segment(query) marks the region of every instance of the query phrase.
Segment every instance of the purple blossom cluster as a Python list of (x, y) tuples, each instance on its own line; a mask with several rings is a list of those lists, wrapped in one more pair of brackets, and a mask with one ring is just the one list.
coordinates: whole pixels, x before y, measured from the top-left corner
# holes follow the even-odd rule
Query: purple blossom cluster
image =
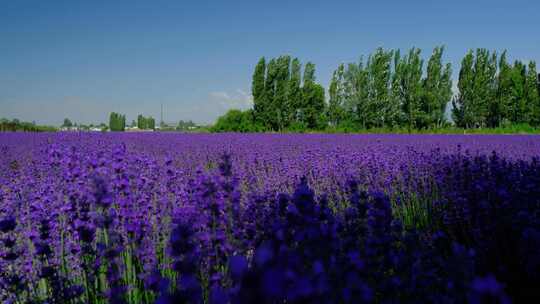
[(2, 303), (447, 303), (491, 303), (532, 302), (539, 301), (540, 266), (540, 136), (321, 135), (225, 134), (101, 134), (67, 133), (36, 134), (2, 133), (0, 139), (0, 299)]

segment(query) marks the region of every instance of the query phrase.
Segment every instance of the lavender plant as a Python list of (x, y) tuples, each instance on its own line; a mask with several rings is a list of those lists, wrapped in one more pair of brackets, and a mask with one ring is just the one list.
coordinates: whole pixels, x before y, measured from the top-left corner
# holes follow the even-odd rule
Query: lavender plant
[(1, 133), (0, 142), (0, 299), (4, 303), (277, 303), (501, 303), (538, 301), (540, 278), (540, 136), (323, 135), (231, 134), (100, 134), (78, 133), (31, 134)]

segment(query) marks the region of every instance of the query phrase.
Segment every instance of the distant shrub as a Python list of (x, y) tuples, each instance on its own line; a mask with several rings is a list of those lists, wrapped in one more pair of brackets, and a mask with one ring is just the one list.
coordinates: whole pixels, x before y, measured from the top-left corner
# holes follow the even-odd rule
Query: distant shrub
[(258, 132), (263, 131), (263, 128), (254, 123), (252, 110), (243, 111), (234, 109), (229, 111), (221, 117), (219, 117), (215, 125), (211, 129), (212, 132), (243, 132), (241, 133), (250, 132)]

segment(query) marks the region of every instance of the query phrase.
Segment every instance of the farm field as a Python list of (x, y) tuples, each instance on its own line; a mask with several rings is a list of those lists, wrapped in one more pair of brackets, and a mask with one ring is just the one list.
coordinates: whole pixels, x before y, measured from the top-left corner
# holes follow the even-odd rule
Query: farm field
[(60, 133), (0, 133), (0, 302), (5, 303), (420, 303), (524, 303), (539, 298), (540, 276), (540, 135), (424, 135), (264, 134)]

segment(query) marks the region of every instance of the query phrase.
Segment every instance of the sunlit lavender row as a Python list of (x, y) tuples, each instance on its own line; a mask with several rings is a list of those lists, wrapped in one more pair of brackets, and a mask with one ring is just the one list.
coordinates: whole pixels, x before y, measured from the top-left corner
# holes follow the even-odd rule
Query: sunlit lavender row
[(395, 135), (171, 134), (60, 133), (40, 134), (1, 133), (0, 138), (0, 297), (1, 303), (420, 303), (509, 303), (539, 299), (540, 272), (540, 136)]

